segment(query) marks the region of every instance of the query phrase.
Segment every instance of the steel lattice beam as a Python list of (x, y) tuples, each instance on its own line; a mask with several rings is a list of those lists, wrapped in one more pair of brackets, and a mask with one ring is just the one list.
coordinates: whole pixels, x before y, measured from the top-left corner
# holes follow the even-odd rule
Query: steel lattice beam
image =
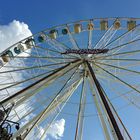
[(91, 80), (93, 80), (95, 84), (99, 94), (101, 100), (106, 110), (108, 116), (113, 128), (118, 139), (119, 140), (124, 140), (123, 136), (118, 125), (112, 112), (107, 100), (106, 99), (100, 85), (99, 81), (97, 79), (91, 66), (89, 63), (89, 62), (86, 61), (86, 62), (89, 72)]
[(27, 95), (29, 93), (31, 93), (35, 91), (39, 91), (38, 90), (43, 88), (45, 84), (46, 85), (48, 83), (50, 84), (53, 80), (54, 78), (54, 80), (59, 77), (63, 75), (63, 74), (67, 72), (71, 69), (75, 67), (82, 62), (80, 60), (76, 60), (72, 62), (71, 62), (64, 66), (63, 66), (56, 71), (39, 80), (27, 87), (18, 92), (13, 95), (12, 95), (5, 99), (1, 101), (0, 100), (0, 104), (5, 105), (9, 103), (12, 103), (17, 102), (17, 98), (19, 100), (21, 97)]

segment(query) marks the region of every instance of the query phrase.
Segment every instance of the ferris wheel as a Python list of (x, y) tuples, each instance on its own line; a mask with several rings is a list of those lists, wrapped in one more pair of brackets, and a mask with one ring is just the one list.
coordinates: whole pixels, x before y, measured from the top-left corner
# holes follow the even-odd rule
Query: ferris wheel
[(62, 139), (67, 140), (89, 140), (94, 139), (99, 140), (103, 139), (108, 140), (132, 140), (135, 136), (131, 127), (135, 127), (135, 129), (139, 129), (135, 116), (140, 116), (139, 112), (140, 106), (140, 42), (140, 18), (93, 18), (95, 19), (82, 20), (53, 27), (42, 31), (14, 44), (0, 54), (0, 140), (43, 140), (49, 137), (54, 138), (50, 136), (52, 126), (57, 120), (64, 119), (65, 121), (65, 129)]

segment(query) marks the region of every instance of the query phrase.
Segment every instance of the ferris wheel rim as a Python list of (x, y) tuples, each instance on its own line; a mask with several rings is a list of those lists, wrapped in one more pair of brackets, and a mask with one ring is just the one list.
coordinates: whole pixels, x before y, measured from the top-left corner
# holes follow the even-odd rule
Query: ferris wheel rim
[[(89, 70), (86, 70), (90, 67), (85, 67), (86, 63), (89, 63), (89, 66), (92, 67), (95, 74), (96, 75), (98, 80), (98, 77), (100, 82), (100, 77), (98, 76), (102, 76), (100, 70), (101, 70), (108, 73), (109, 75), (110, 76), (103, 75), (102, 79), (106, 80), (106, 78), (114, 77), (115, 79), (111, 80), (113, 81), (112, 84), (117, 84), (116, 80), (117, 81), (118, 79), (118, 83), (121, 82), (123, 83), (131, 89), (135, 90), (135, 91), (140, 93), (139, 89), (130, 83), (130, 84), (124, 81), (118, 75), (114, 74), (112, 70), (113, 68), (115, 69), (124, 70), (128, 71), (128, 74), (132, 72), (136, 74), (140, 74), (140, 72), (135, 70), (128, 69), (127, 66), (122, 67), (118, 65), (115, 65), (118, 63), (114, 63), (114, 65), (111, 64), (114, 62), (110, 63), (108, 60), (112, 61), (119, 61), (120, 64), (122, 60), (123, 61), (140, 61), (139, 59), (137, 59), (131, 58), (130, 54), (130, 59), (124, 57), (123, 59), (118, 57), (117, 59), (115, 56), (116, 55), (118, 55), (120, 56), (122, 52), (123, 53), (126, 54), (132, 52), (130, 53), (134, 52), (133, 53), (137, 51), (140, 52), (137, 50), (129, 50), (131, 51), (117, 52), (119, 53), (115, 52), (111, 52), (108, 54), (102, 54), (101, 56), (96, 54), (95, 55), (93, 58), (89, 57), (85, 58), (81, 55), (84, 55), (79, 53), (81, 52), (76, 51), (77, 54), (72, 54), (74, 55), (73, 58), (70, 54), (70, 56), (63, 57), (59, 57), (52, 54), (52, 56), (33, 56), (34, 55), (29, 56), (25, 56), (25, 58), (29, 59), (33, 58), (34, 59), (39, 59), (39, 60), (43, 58), (45, 59), (49, 59), (56, 58), (56, 60), (50, 61), (51, 63), (48, 61), (48, 65), (60, 65), (62, 63), (62, 67), (63, 67), (67, 66), (65, 65), (70, 65), (69, 69), (69, 76), (72, 72), (73, 67), (76, 72), (76, 68), (80, 70), (75, 74), (79, 73), (78, 74), (82, 73), (83, 74), (85, 72), (84, 76), (81, 78), (88, 77), (89, 75)], [(124, 44), (116, 44), (116, 46), (115, 45), (111, 48), (112, 50), (116, 47), (117, 49), (120, 47), (122, 47), (123, 49), (122, 45), (126, 46), (126, 43), (130, 44), (131, 43), (136, 42), (136, 44), (138, 40), (138, 43), (140, 39), (138, 38), (137, 40), (137, 38), (134, 40), (130, 40), (130, 42), (125, 41), (123, 42)], [(12, 70), (0, 72), (0, 74), (8, 72), (16, 72), (24, 70), (25, 72), (26, 68), (29, 69), (27, 64), (27, 67), (23, 68), (18, 67), (20, 68), (18, 69)], [(32, 97), (35, 93), (28, 97), (26, 97), (22, 99), (19, 98), (19, 101), (14, 101), (17, 102), (20, 106), (20, 100), (22, 101), (21, 104), (25, 102), (23, 101), (28, 101), (30, 102), (30, 97)], [(80, 110), (79, 113), (77, 115), (79, 119), (77, 119), (77, 124), (76, 131), (78, 131), (79, 124), (80, 126), (82, 122), (82, 120), (80, 120), (80, 116), (82, 119), (82, 116), (80, 113)], [(64, 25), (65, 25), (66, 28), (66, 25), (73, 24), (73, 25), (81, 22), (84, 22), (84, 20), (83, 21), (78, 21), (67, 24), (64, 24), (59, 26), (55, 26), (46, 30), (49, 30), (54, 29), (56, 27), (60, 27)], [(82, 95), (80, 101), (84, 103), (77, 102), (78, 105), (79, 103), (79, 110), (82, 108), (82, 112), (84, 109), (81, 107), (80, 106), (81, 106), (88, 103), (89, 102), (85, 103), (84, 101), (84, 97), (83, 99)], [(21, 43), (27, 39), (29, 39), (33, 38), (36, 34), (34, 35), (22, 40), (15, 44), (10, 47), (11, 48), (16, 45), (20, 43)], [(70, 103), (62, 98), (61, 98), (60, 102), (58, 99), (58, 103), (54, 103), (55, 105), (59, 105), (61, 103)], [(97, 43), (97, 45), (99, 44), (99, 46), (97, 46), (97, 49), (93, 51), (99, 52), (96, 50), (99, 48), (99, 49), (103, 47), (102, 46), (99, 43), (100, 43), (100, 39), (102, 42), (102, 36)], [(99, 20), (112, 19), (110, 18), (96, 18), (92, 19), (86, 20), (85, 21), (97, 20), (96, 19)], [(102, 124), (106, 124), (101, 116), (103, 115), (98, 114), (100, 111), (97, 113), (99, 118), (100, 117), (101, 117)], [(136, 27), (124, 33), (124, 37), (128, 32), (128, 36), (130, 32), (136, 29)], [(43, 67), (43, 65), (36, 66), (33, 65), (30, 67), (31, 69), (37, 67), (41, 69), (41, 66)], [(76, 66), (75, 64), (72, 68), (73, 62), (74, 61), (81, 61), (81, 63), (78, 63)], [(53, 73), (53, 69), (55, 73), (55, 70), (58, 68), (58, 69), (61, 68), (61, 65), (60, 67), (55, 67), (51, 70), (49, 71)], [(131, 19), (140, 20), (140, 18), (121, 18), (126, 20)], [(64, 76), (63, 74), (57, 73), (60, 74), (56, 79), (54, 77), (54, 80), (59, 79), (59, 77)], [(15, 56), (15, 60), (17, 58), (24, 58), (24, 56)], [(30, 129), (28, 132), (25, 137), (32, 131), (32, 125)], [(67, 96), (64, 96), (67, 100), (69, 96), (73, 94), (68, 94)], [(75, 140), (78, 136), (78, 132), (76, 132), (75, 135)], [(87, 44), (86, 48), (87, 46), (86, 50), (90, 50), (89, 46)], [(110, 41), (108, 44), (104, 46), (104, 47), (108, 47), (107, 45), (111, 45)], [(79, 49), (77, 44), (77, 48), (75, 45), (75, 48), (73, 50)], [(43, 32), (42, 31), (38, 33), (37, 34), (38, 35), (39, 35)], [(41, 139), (44, 135), (45, 131), (46, 132), (45, 130), (41, 137)], [(60, 59), (65, 60), (63, 61), (57, 61)], [(34, 75), (33, 78), (34, 79), (39, 80), (41, 79), (36, 79)], [(120, 18), (111, 18), (114, 19), (122, 19)], [(70, 83), (69, 86), (72, 86), (72, 83)], [(36, 121), (39, 119), (35, 118), (35, 122)], [(88, 40), (89, 45), (90, 44), (90, 40)], [(102, 66), (108, 66), (108, 68), (104, 67)], [(24, 118), (27, 116), (25, 115), (22, 117)], [(113, 130), (115, 129), (111, 127), (112, 131)], [(105, 127), (104, 125), (104, 129), (108, 129)], [(54, 51), (58, 51), (56, 50), (53, 48)], [(109, 103), (110, 106), (113, 104)], [(109, 70), (109, 67), (112, 67), (112, 69), (110, 68)], [(37, 74), (38, 74), (37, 76), (39, 75), (39, 71)], [(86, 113), (85, 115), (83, 115), (85, 117), (86, 117)], [(66, 82), (66, 79), (63, 81)], [(110, 99), (105, 99), (108, 100), (110, 101)], [(60, 50), (60, 53), (62, 56), (61, 52)], [(65, 77), (63, 78), (67, 78), (69, 77)], [(82, 77), (78, 77), (79, 79)], [(76, 80), (78, 79), (74, 79), (72, 80)], [(0, 102), (1, 103), (3, 104), (3, 102)], [(54, 108), (53, 104), (52, 107)], [(139, 25), (136, 26), (139, 27)], [(44, 29), (43, 33), (45, 31)], [(49, 36), (47, 35), (46, 35), (47, 37)], [(113, 40), (112, 43), (114, 43)], [(113, 57), (111, 55), (112, 53)], [(42, 62), (44, 62), (43, 59)], [(39, 63), (39, 61), (36, 62)], [(63, 85), (62, 83), (63, 87), (65, 84)], [(7, 89), (7, 87), (4, 88)], [(117, 96), (120, 97), (120, 95)], [(43, 104), (42, 101), (41, 104)], [(134, 103), (132, 102), (131, 102), (132, 104)], [(7, 105), (7, 104), (8, 103), (4, 104)], [(14, 110), (16, 108), (15, 106)], [(108, 31), (107, 29), (106, 32)], [(76, 46), (76, 41), (75, 44)], [(29, 64), (30, 65), (31, 61)], [(77, 83), (78, 85), (78, 80)], [(108, 137), (107, 134), (106, 136)], [(127, 47), (123, 47), (125, 48)], [(32, 49), (31, 47), (30, 49)], [(62, 50), (63, 53), (63, 49)], [(5, 51), (7, 51), (6, 49)], [(107, 56), (107, 60), (106, 58)], [(8, 65), (7, 67), (9, 67)], [(66, 72), (65, 70), (64, 72)], [(52, 99), (54, 99), (53, 97)], [(115, 135), (114, 137), (116, 137)], [(108, 64), (107, 62), (108, 61)], [(74, 83), (73, 84), (74, 86)], [(98, 107), (98, 104), (97, 105)], [(64, 113), (65, 115), (65, 112)], [(11, 116), (12, 118), (12, 115)], [(13, 116), (14, 118), (14, 115)], [(127, 131), (126, 132), (127, 134)]]

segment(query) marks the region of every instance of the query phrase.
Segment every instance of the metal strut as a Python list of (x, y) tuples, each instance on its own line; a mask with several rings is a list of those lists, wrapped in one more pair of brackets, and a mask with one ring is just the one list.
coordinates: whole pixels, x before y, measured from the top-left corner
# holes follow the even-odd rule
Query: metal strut
[(90, 64), (88, 64), (90, 63), (86, 61), (87, 66), (89, 71), (89, 73), (91, 76), (91, 77), (95, 84), (97, 89), (102, 102), (106, 110), (108, 116), (115, 132), (118, 139), (119, 140), (124, 140), (123, 136), (117, 123), (114, 116), (108, 103), (101, 88), (101, 86), (95, 75), (93, 70)]
[(23, 96), (24, 96), (28, 94), (38, 90), (42, 88), (44, 85), (45, 84), (49, 81), (52, 81), (53, 78), (56, 78), (63, 75), (64, 73), (68, 71), (72, 68), (73, 68), (81, 62), (79, 59), (74, 61), (73, 61), (64, 66), (63, 66), (59, 68), (55, 71), (39, 80), (25, 88), (12, 95), (1, 101), (0, 100), (0, 104), (5, 105), (9, 103), (9, 102), (12, 103), (16, 101), (16, 98), (20, 99), (22, 95)]

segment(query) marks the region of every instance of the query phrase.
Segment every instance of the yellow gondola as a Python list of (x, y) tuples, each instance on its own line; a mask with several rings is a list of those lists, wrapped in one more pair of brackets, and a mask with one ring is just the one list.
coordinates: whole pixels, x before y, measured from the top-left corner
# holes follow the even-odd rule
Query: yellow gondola
[(103, 30), (107, 30), (108, 28), (108, 21), (106, 20), (101, 20), (100, 23), (100, 29)]
[(89, 23), (87, 27), (89, 31), (90, 30), (94, 30), (94, 24), (93, 23)]
[(114, 24), (114, 28), (117, 29), (119, 29), (121, 26), (121, 24), (119, 20), (116, 20)]
[(82, 30), (82, 25), (80, 24), (75, 24), (74, 27), (74, 32), (76, 33), (80, 33)]
[(127, 22), (127, 27), (128, 31), (131, 30), (136, 27), (136, 21), (132, 20), (131, 20)]

